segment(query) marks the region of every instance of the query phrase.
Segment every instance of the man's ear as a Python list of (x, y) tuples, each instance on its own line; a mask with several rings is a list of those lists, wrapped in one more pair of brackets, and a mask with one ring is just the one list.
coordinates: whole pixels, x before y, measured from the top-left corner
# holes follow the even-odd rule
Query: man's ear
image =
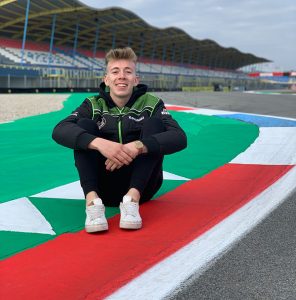
[(140, 79), (138, 75), (136, 75), (134, 83), (134, 86), (137, 86), (139, 83)]
[(106, 86), (108, 86), (108, 78), (106, 74), (105, 73), (103, 80)]

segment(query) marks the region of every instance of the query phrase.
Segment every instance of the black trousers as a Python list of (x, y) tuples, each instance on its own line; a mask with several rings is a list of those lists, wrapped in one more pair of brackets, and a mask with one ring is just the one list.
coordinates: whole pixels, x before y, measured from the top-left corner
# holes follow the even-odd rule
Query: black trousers
[[(97, 151), (91, 150), (74, 150), (75, 165), (79, 174), (81, 186), (85, 195), (91, 191), (95, 191), (103, 201), (104, 205), (109, 206), (118, 206), (124, 196), (130, 188), (135, 188), (140, 191), (141, 196), (140, 203), (146, 202), (151, 199), (161, 186), (163, 179), (162, 167), (163, 159), (163, 155), (159, 154), (143, 154), (136, 157), (131, 164), (122, 166), (122, 167), (111, 172), (106, 170), (105, 164), (106, 158)], [(146, 137), (165, 131), (165, 128), (162, 120), (153, 117), (146, 120), (143, 125), (140, 138)], [(87, 119), (82, 119), (78, 121), (78, 125), (92, 134), (100, 137), (100, 132), (97, 125), (94, 121)]]

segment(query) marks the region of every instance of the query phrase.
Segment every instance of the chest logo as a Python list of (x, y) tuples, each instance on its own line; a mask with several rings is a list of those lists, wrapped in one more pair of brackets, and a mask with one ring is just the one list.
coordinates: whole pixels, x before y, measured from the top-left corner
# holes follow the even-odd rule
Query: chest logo
[(106, 124), (106, 119), (103, 117), (100, 122), (99, 120), (97, 123), (99, 130), (101, 130)]
[(135, 118), (131, 116), (129, 116), (130, 121), (131, 120), (135, 120), (133, 121), (139, 122), (143, 120), (144, 118), (144, 116), (143, 116), (139, 118)]

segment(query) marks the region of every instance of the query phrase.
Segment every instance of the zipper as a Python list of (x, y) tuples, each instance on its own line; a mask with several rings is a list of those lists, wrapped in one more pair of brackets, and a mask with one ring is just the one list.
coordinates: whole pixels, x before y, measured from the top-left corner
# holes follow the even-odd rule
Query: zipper
[(118, 110), (120, 114), (119, 115), (117, 123), (118, 121), (118, 135), (119, 141), (122, 145), (123, 141), (122, 136), (122, 112), (124, 108), (120, 109), (117, 107)]
[(118, 118), (118, 133), (119, 141), (122, 145), (123, 142), (122, 139), (122, 122), (121, 118), (122, 118), (121, 114)]

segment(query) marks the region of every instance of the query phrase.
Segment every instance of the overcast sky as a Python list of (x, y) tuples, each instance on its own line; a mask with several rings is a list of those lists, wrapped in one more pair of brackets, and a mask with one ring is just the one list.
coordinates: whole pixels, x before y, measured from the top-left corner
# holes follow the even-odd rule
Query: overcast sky
[(287, 71), (296, 69), (296, 0), (110, 0), (106, 1), (92, 0), (83, 0), (84, 3), (102, 9), (114, 6), (130, 10), (153, 26), (161, 28), (172, 27), (178, 27), (183, 30), (196, 39), (211, 39), (215, 41), (223, 47), (233, 47), (245, 53), (251, 53), (257, 56), (266, 58), (274, 62), (273, 69)]

